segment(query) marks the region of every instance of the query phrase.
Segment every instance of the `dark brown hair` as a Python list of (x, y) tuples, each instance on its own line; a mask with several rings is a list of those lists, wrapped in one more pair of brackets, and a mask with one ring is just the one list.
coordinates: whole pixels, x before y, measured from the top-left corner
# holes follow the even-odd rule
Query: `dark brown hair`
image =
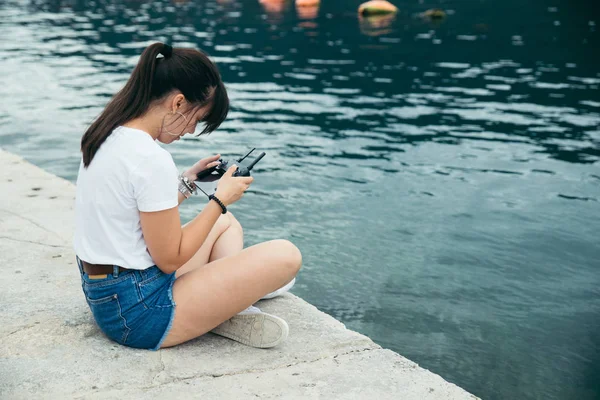
[[(116, 127), (130, 120), (144, 115), (155, 100), (161, 99), (174, 90), (179, 90), (190, 103), (199, 107), (212, 103), (210, 110), (203, 118), (204, 128), (200, 134), (209, 133), (217, 129), (227, 116), (229, 109), (229, 99), (217, 67), (203, 52), (194, 49), (176, 48), (160, 43), (154, 43), (146, 48), (125, 86), (112, 98), (98, 118), (90, 126), (82, 137), (81, 144), (84, 166), (88, 167), (100, 147)], [(164, 57), (157, 57), (160, 53)]]

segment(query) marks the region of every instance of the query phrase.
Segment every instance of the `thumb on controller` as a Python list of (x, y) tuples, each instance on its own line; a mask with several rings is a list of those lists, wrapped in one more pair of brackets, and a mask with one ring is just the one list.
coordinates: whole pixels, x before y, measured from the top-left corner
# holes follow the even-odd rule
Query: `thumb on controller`
[(228, 168), (228, 169), (224, 175), (224, 176), (231, 177), (235, 172), (238, 168), (239, 167), (235, 164)]

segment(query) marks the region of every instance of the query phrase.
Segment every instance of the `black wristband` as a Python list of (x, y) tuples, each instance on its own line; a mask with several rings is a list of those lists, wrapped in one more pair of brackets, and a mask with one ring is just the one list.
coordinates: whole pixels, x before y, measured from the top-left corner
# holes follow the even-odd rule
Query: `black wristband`
[(226, 214), (227, 213), (227, 209), (225, 205), (213, 194), (212, 194), (208, 196), (209, 200), (213, 200), (219, 204), (219, 205), (222, 209), (222, 214)]

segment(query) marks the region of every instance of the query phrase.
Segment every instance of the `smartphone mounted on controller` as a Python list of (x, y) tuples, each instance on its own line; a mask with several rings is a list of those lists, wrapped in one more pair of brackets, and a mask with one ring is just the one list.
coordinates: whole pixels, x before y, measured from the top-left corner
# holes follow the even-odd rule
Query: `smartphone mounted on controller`
[(222, 158), (219, 159), (219, 164), (215, 166), (200, 172), (197, 176), (194, 183), (203, 191), (208, 195), (215, 194), (218, 181), (227, 171), (234, 163), (238, 168), (233, 174), (234, 177), (239, 176), (251, 176), (250, 172), (252, 169), (266, 154), (265, 152), (261, 152), (257, 157), (248, 159), (248, 156), (257, 148), (253, 148), (244, 156), (236, 160), (225, 160)]

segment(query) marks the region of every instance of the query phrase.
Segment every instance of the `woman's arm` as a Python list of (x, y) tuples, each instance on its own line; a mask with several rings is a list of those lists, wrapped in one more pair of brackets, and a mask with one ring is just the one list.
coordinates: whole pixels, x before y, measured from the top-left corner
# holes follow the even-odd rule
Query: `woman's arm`
[[(196, 178), (196, 174), (191, 173), (188, 171), (187, 171), (182, 174), (183, 176), (187, 176), (189, 181), (193, 183)], [(180, 192), (178, 192), (178, 204), (181, 205), (181, 203), (187, 198)]]
[[(186, 198), (179, 190), (178, 192), (178, 204), (181, 205), (181, 204)], [(186, 176), (191, 181), (189, 182), (194, 182), (195, 177), (193, 178), (191, 178), (188, 172), (188, 171), (184, 172), (182, 175), (182, 176)]]
[(178, 204), (181, 205), (181, 203), (187, 198), (180, 192), (178, 192)]
[[(165, 273), (172, 273), (191, 259), (204, 242), (223, 210), (216, 201), (209, 201), (202, 211), (189, 223), (181, 228), (181, 224), (178, 206), (165, 210), (146, 212), (140, 211), (140, 218), (142, 231), (147, 248), (156, 265)], [(252, 177), (232, 177), (238, 166), (233, 165), (219, 180), (217, 191), (215, 195), (223, 204), (227, 206), (239, 200), (253, 181)]]
[[(189, 223), (182, 227), (181, 225), (178, 207), (156, 212), (140, 212), (141, 225), (145, 242), (149, 252), (157, 266), (164, 272), (169, 274), (174, 272), (188, 261), (198, 251), (221, 214), (222, 209), (215, 201), (209, 201), (202, 211)], [(180, 193), (180, 201), (183, 196)]]
[[(187, 177), (190, 182), (195, 182), (198, 173), (203, 171), (214, 167), (220, 164), (220, 154), (204, 158), (199, 161), (183, 173), (182, 175)], [(178, 195), (178, 203), (181, 204), (185, 200), (185, 196), (180, 193)]]

